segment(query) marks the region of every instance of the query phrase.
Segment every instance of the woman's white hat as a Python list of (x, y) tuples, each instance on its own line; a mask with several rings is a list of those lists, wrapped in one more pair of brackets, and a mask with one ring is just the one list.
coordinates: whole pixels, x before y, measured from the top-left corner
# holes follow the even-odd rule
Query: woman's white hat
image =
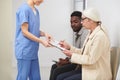
[[(82, 14), (83, 15), (88, 18), (96, 22), (101, 22), (99, 12), (98, 13), (97, 9), (93, 8), (89, 8), (89, 9), (84, 10)], [(104, 31), (107, 36), (108, 36), (108, 32), (106, 27), (104, 25), (100, 25), (102, 30)]]
[(84, 10), (82, 14), (86, 17), (96, 22), (101, 21), (100, 18), (99, 11), (98, 13), (97, 9), (93, 8), (89, 8), (89, 9)]

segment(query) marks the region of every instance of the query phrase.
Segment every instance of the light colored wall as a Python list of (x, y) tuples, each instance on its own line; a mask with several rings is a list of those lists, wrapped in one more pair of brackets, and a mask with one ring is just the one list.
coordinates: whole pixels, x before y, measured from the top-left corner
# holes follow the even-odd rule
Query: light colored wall
[(12, 34), (13, 36), (12, 29), (13, 29), (12, 22), (12, 2), (9, 0), (4, 0), (0, 1), (0, 80), (12, 80), (11, 73), (12, 75), (12, 56), (13, 52), (12, 39)]

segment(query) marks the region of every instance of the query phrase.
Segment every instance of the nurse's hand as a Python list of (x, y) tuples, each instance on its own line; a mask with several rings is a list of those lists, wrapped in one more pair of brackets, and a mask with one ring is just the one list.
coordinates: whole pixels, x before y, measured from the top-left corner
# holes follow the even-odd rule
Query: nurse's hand
[(45, 36), (48, 42), (49, 42), (53, 40), (53, 38), (50, 34), (46, 33), (45, 32)]
[(48, 41), (43, 40), (42, 39), (41, 44), (46, 47), (51, 47), (51, 46)]
[(44, 36), (47, 40), (49, 43), (52, 39), (53, 41), (53, 37), (49, 34), (45, 32), (41, 31), (40, 32), (40, 36)]

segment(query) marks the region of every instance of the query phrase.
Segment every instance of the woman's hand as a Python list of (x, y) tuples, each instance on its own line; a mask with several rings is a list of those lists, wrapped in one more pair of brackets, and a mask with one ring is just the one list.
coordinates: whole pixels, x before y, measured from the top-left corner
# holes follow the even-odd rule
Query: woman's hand
[(66, 42), (63, 40), (59, 42), (60, 46), (68, 50), (70, 50), (70, 45)]
[(62, 52), (67, 56), (71, 57), (73, 53), (69, 50), (63, 50)]

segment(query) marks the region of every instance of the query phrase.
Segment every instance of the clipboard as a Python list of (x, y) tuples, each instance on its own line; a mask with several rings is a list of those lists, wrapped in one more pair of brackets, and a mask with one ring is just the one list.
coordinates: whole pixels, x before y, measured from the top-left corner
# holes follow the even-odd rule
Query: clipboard
[(49, 42), (51, 43), (50, 44), (55, 47), (61, 50), (62, 51), (66, 49), (64, 48), (59, 45), (59, 41), (53, 40)]

